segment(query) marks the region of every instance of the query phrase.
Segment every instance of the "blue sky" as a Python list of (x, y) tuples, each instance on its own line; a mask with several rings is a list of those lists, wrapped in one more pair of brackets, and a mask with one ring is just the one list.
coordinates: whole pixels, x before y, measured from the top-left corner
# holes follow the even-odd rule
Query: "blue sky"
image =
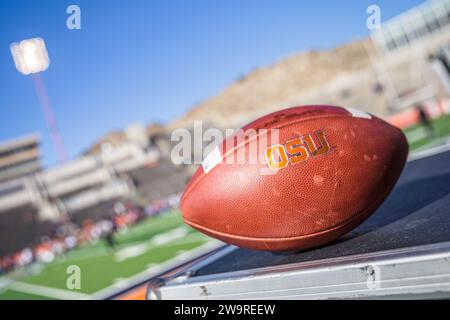
[[(57, 165), (57, 159), (31, 79), (16, 72), (9, 49), (10, 43), (33, 37), (45, 38), (51, 61), (50, 67), (43, 75), (69, 156), (73, 159), (108, 131), (122, 129), (129, 123), (169, 122), (180, 116), (195, 104), (214, 95), (236, 79), (258, 66), (268, 65), (288, 55), (310, 49), (325, 49), (368, 35), (366, 27), (366, 7), (371, 4), (380, 5), (382, 22), (422, 2), (421, 0), (381, 1), (370, 0), (312, 1), (290, 0), (203, 0), (166, 1), (152, 0), (107, 1), (93, 0), (84, 1), (46, 0), (2, 0), (0, 4), (0, 141), (35, 132), (41, 133), (42, 141), (42, 154), (44, 165), (49, 166)], [(72, 3), (81, 7), (81, 30), (66, 29), (66, 9)]]

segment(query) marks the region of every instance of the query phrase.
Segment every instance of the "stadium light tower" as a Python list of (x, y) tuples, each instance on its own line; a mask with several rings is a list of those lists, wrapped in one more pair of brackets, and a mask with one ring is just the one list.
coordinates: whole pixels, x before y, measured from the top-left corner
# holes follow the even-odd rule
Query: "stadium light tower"
[(50, 61), (46, 48), (44, 40), (40, 38), (33, 38), (31, 39), (24, 40), (19, 43), (11, 43), (10, 48), (17, 70), (25, 75), (31, 75), (38, 97), (41, 106), (43, 110), (46, 122), (51, 134), (52, 140), (58, 156), (60, 164), (67, 160), (67, 156), (61, 135), (57, 123), (56, 118), (53, 112), (50, 101), (41, 73), (48, 68)]

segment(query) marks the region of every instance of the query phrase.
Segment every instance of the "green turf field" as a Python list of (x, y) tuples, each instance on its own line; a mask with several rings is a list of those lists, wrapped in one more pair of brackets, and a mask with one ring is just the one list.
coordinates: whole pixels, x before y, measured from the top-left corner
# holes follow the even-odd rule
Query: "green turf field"
[(450, 115), (447, 115), (433, 120), (432, 121), (435, 132), (433, 136), (428, 136), (426, 130), (422, 125), (418, 124), (405, 129), (404, 131), (407, 137), (410, 147), (410, 151), (416, 151), (442, 144), (445, 140), (449, 138), (450, 134)]
[[(182, 221), (179, 211), (175, 211), (156, 218), (148, 218), (117, 236), (117, 247), (113, 250), (102, 241), (98, 243), (76, 249), (46, 265), (34, 265), (33, 267), (15, 272), (0, 278), (0, 299), (75, 299), (84, 298), (106, 288), (126, 288), (133, 276), (150, 269), (156, 265), (163, 263), (189, 250), (196, 248), (209, 241), (207, 237), (185, 226)], [(70, 265), (75, 265), (79, 267), (81, 272), (81, 289), (68, 290), (66, 284), (69, 274), (65, 273)]]

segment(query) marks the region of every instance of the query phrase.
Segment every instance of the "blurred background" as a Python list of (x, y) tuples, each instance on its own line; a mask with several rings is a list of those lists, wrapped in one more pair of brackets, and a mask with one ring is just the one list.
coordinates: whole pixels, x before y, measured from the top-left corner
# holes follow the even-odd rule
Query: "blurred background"
[[(119, 292), (129, 292), (128, 298), (143, 298), (139, 284), (158, 272), (206, 252), (219, 244), (183, 225), (178, 208), (179, 196), (197, 166), (181, 164), (171, 157), (171, 133), (178, 128), (192, 130), (194, 121), (202, 121), (204, 128), (237, 128), (264, 114), (295, 105), (316, 104), (340, 105), (370, 112), (403, 129), (407, 136), (412, 153), (450, 143), (450, 0), (358, 1), (301, 1), (297, 0), (193, 1), (6, 1), (0, 5), (0, 299), (61, 299), (104, 298)], [(74, 265), (81, 269), (81, 285), (74, 289), (67, 286), (68, 267)]]

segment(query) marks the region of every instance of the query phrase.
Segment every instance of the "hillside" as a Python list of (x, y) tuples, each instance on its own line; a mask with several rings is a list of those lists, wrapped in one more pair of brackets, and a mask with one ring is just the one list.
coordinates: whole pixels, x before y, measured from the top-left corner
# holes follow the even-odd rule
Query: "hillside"
[[(254, 117), (288, 105), (292, 102), (300, 101), (303, 95), (310, 95), (324, 86), (331, 83), (340, 77), (348, 75), (367, 68), (370, 63), (366, 48), (371, 48), (369, 40), (358, 40), (331, 50), (321, 51), (309, 51), (291, 56), (269, 66), (257, 69), (232, 84), (216, 95), (194, 107), (184, 116), (170, 124), (169, 129), (184, 126), (190, 126), (194, 120), (206, 120), (222, 127), (232, 125), (240, 125)], [(317, 103), (321, 102), (319, 98)]]

